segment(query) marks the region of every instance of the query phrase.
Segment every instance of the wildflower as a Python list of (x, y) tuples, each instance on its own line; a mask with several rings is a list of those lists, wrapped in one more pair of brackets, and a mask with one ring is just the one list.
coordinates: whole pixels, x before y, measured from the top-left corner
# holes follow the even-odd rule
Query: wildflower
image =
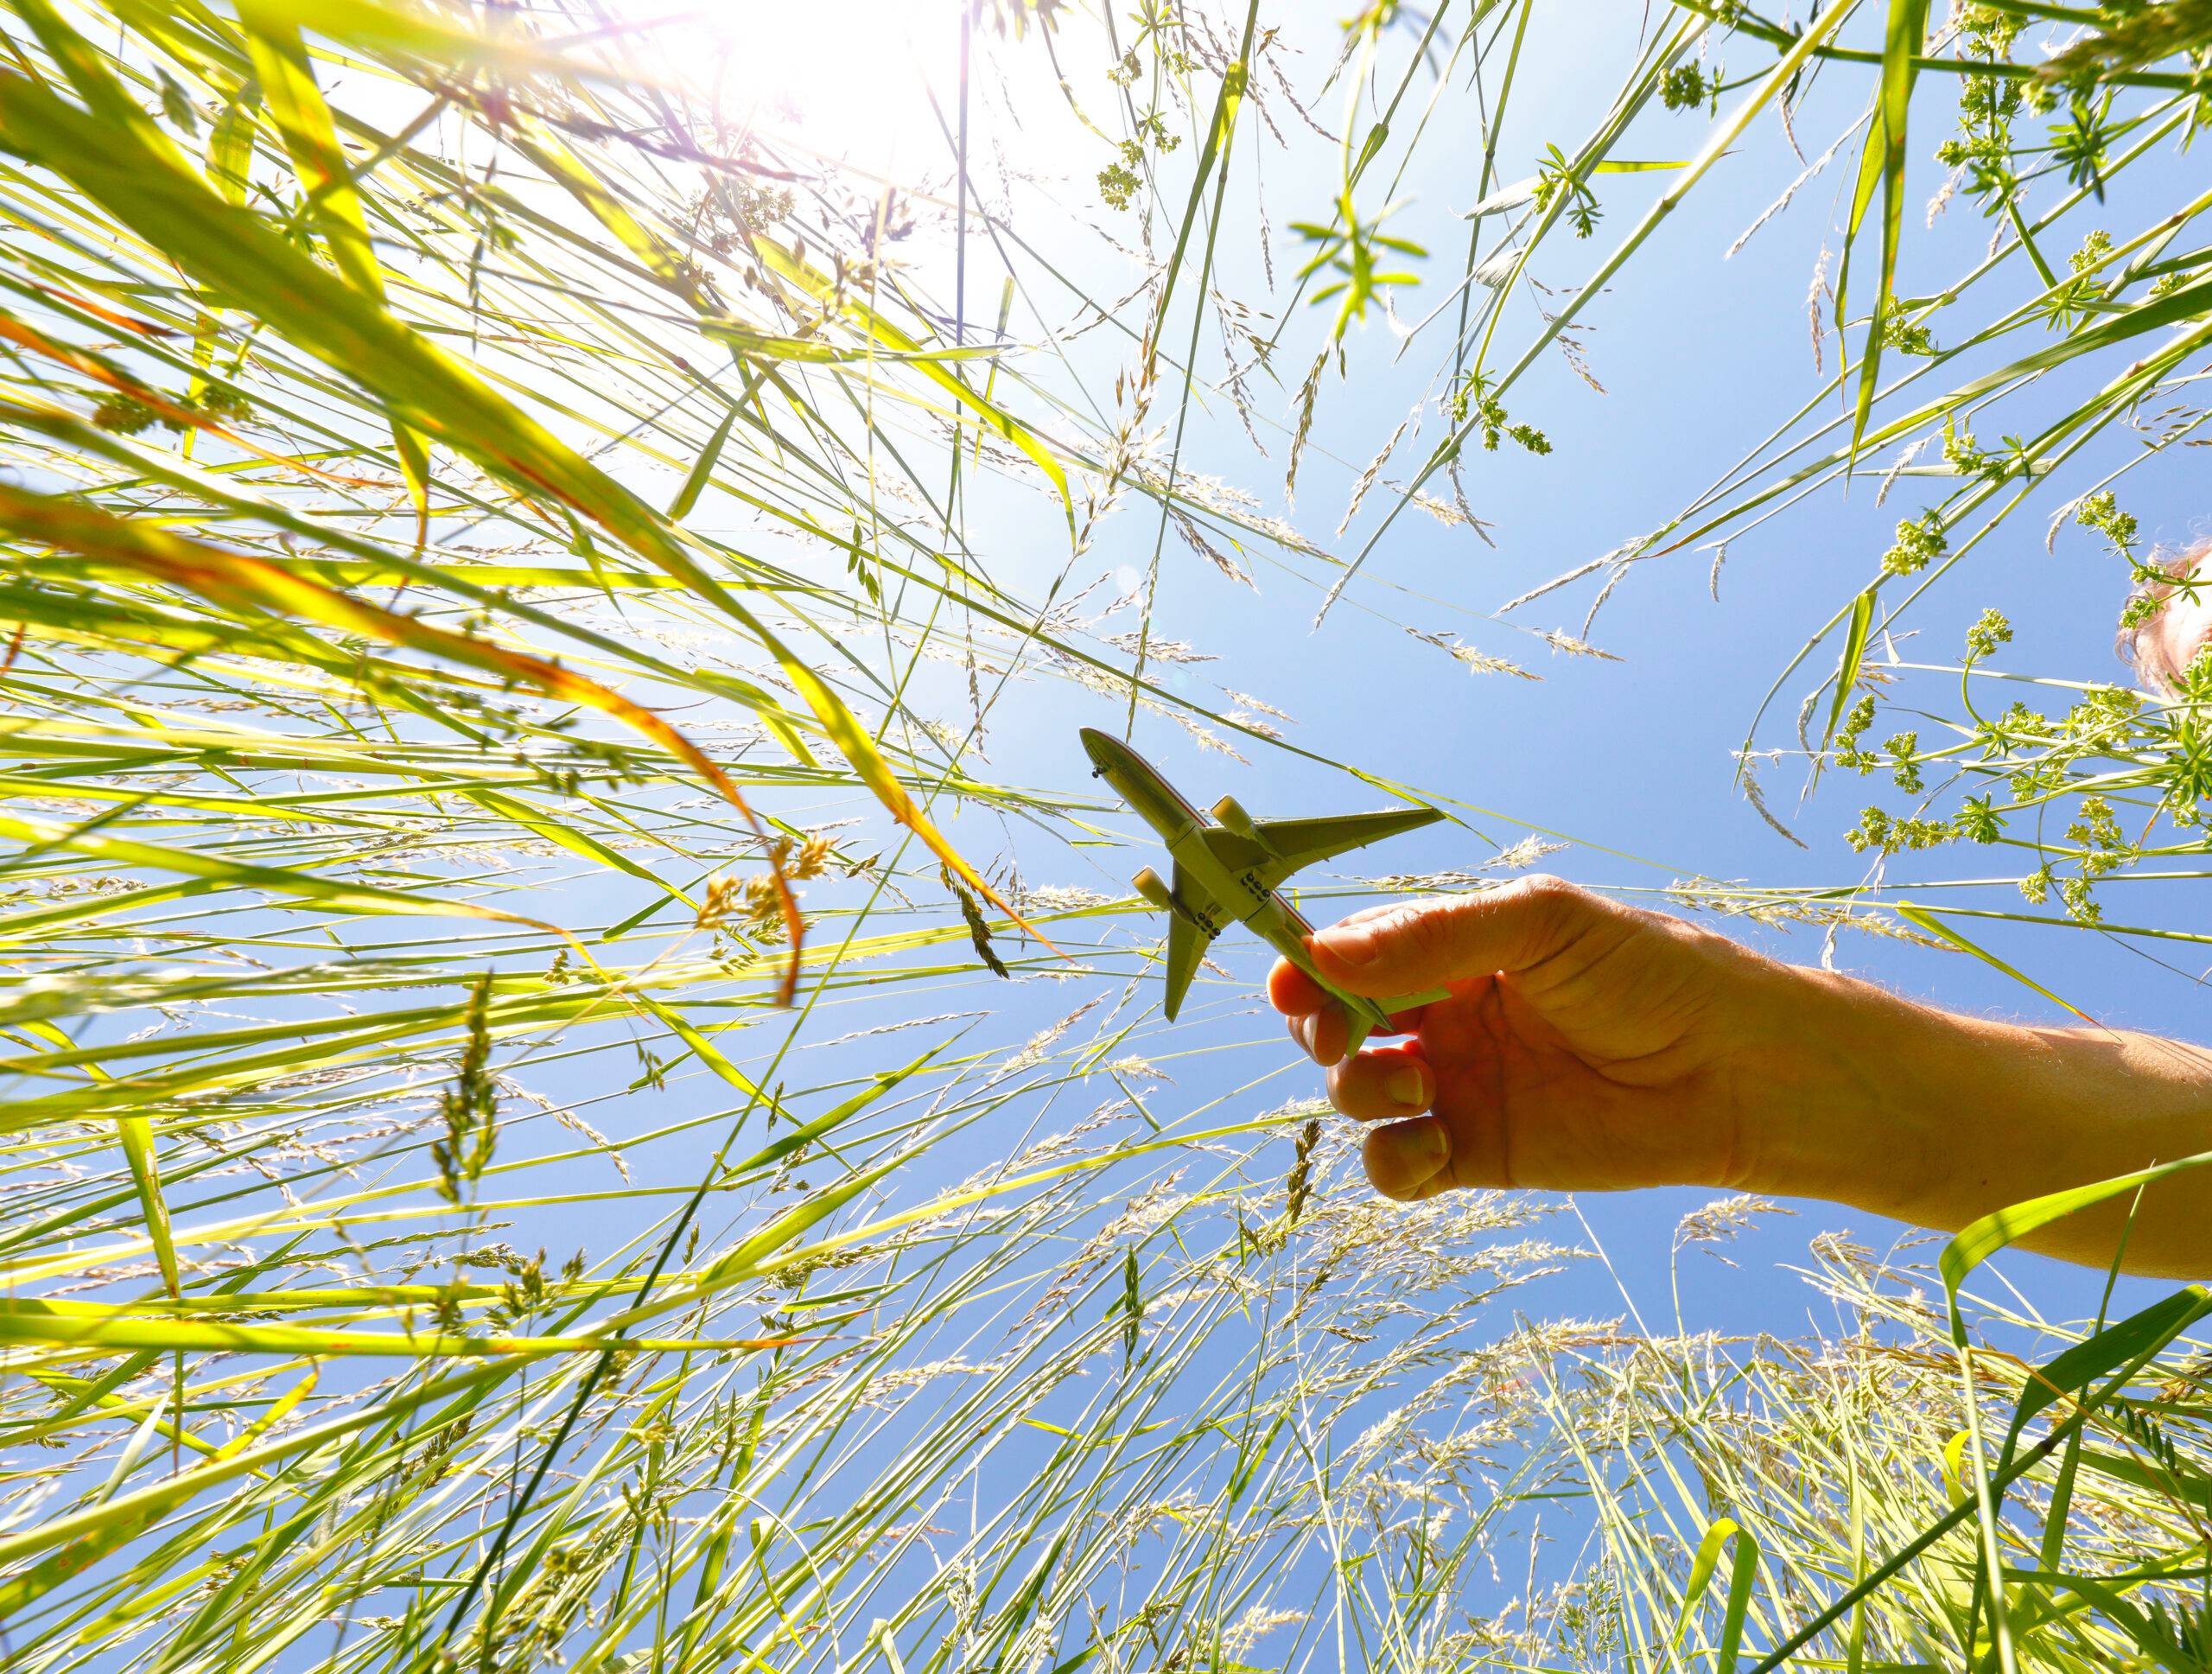
[(1918, 793), (1923, 787), (1916, 760), (1917, 732), (1908, 730), (1894, 735), (1885, 745), (1893, 766), (1893, 780), (1898, 788), (1909, 793)]
[(1931, 561), (1948, 549), (1944, 522), (1941, 511), (1930, 508), (1920, 519), (1903, 520), (1897, 526), (1897, 543), (1883, 557), (1882, 568), (1885, 574), (1899, 576), (1915, 573), (1925, 569)]
[(1992, 799), (1988, 794), (1966, 797), (1954, 820), (1954, 829), (1959, 836), (1980, 843), (1996, 843), (2003, 831), (2003, 820), (1993, 810)]
[(1554, 199), (1563, 191), (1567, 194), (1566, 213), (1579, 239), (1591, 237), (1602, 213), (1593, 192), (1575, 172), (1573, 165), (1556, 144), (1548, 144), (1534, 188), (1534, 200), (1539, 209), (1548, 209)]
[(1984, 610), (1967, 635), (1967, 655), (1969, 662), (1977, 661), (1993, 654), (1999, 646), (2012, 640), (2012, 630), (2006, 617), (1993, 608)]
[(1446, 409), (1455, 426), (1465, 426), (1471, 412), (1480, 427), (1484, 449), (1495, 452), (1502, 439), (1510, 438), (1526, 450), (1540, 456), (1551, 453), (1553, 446), (1542, 432), (1528, 424), (1512, 422), (1501, 400), (1491, 392), (1489, 374), (1471, 372), (1462, 375), (1446, 398)]
[(1662, 80), (1660, 91), (1662, 105), (1671, 111), (1694, 109), (1709, 101), (1713, 113), (1717, 114), (1718, 100), (1725, 83), (1722, 67), (1714, 66), (1709, 78), (1698, 64), (1690, 63), (1675, 66)]
[(1893, 298), (1888, 301), (1874, 323), (1873, 334), (1878, 345), (1893, 347), (1904, 354), (1925, 357), (1936, 353), (1929, 328), (1907, 319), (1905, 305)]
[(1882, 855), (1937, 847), (1952, 839), (1953, 832), (1945, 822), (1916, 818), (1892, 817), (1878, 807), (1869, 806), (1863, 812), (1859, 825), (1846, 834), (1846, 841), (1855, 852), (1874, 851)]
[(1974, 433), (1956, 430), (1955, 415), (1947, 415), (1944, 424), (1942, 455), (1945, 461), (1961, 476), (1977, 477), (1984, 474), (1990, 465), (1990, 456), (1980, 450)]

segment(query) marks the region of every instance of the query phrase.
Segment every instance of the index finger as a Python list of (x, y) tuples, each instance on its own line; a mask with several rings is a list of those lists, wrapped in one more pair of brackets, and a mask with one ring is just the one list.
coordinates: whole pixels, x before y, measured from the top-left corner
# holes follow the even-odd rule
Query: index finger
[(1555, 877), (1534, 874), (1491, 888), (1397, 903), (1376, 914), (1355, 915), (1314, 934), (1308, 945), (1325, 980), (1349, 993), (1380, 998), (1439, 989), (1501, 971), (1519, 971), (1538, 963), (1600, 920), (1627, 928), (1634, 915)]
[[(1269, 971), (1267, 984), (1269, 1000), (1277, 1010), (1291, 1016), (1315, 1013), (1335, 1001), (1309, 974), (1285, 958), (1278, 958)], [(1329, 926), (1329, 930), (1366, 921), (1397, 911), (1402, 903), (1392, 901), (1375, 904), (1353, 912)]]

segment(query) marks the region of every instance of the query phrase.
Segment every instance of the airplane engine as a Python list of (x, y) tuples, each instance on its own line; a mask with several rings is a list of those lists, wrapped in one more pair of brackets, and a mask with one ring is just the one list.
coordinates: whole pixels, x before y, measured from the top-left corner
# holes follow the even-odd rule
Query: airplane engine
[(1164, 911), (1174, 911), (1173, 899), (1168, 886), (1154, 869), (1147, 866), (1134, 875), (1132, 883), (1139, 895), (1152, 906)]
[(1234, 797), (1224, 796), (1212, 806), (1211, 812), (1220, 824), (1236, 835), (1249, 839), (1257, 839), (1253, 820)]

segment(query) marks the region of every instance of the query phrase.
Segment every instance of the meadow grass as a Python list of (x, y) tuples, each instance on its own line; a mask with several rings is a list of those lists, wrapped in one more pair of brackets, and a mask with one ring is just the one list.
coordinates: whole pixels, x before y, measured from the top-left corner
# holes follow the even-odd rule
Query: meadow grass
[[(1637, 565), (1724, 544), (1857, 474), (1931, 493), (1777, 682), (1802, 704), (1781, 747), (1812, 776), (1884, 773), (1906, 800), (1856, 828), (1877, 858), (1986, 850), (2049, 915), (1980, 904), (1981, 874), (1775, 890), (1687, 879), (1678, 902), (1755, 919), (1866, 926), (1978, 953), (1977, 915), (2101, 925), (2101, 881), (2147, 869), (2196, 876), (2205, 669), (2171, 702), (1995, 669), (2009, 627), (1992, 612), (1955, 665), (1879, 659), (1924, 591), (2112, 425), (2156, 411), (2139, 454), (2066, 505), (2141, 575), (2125, 474), (2203, 436), (2189, 394), (2212, 329), (2201, 195), (2063, 251), (2058, 224), (2203, 124), (2212, 16), (2204, 5), (1839, 3), (1802, 22), (1692, 0), (1655, 7), (1624, 78), (1521, 173), (1500, 148), (1525, 40), (1570, 9), (1519, 0), (1358, 9), (1332, 65), (1291, 67), (1262, 7), (1096, 16), (1001, 0), (960, 20), (965, 46), (1096, 137), (1098, 213), (1138, 218), (1147, 282), (1116, 301), (990, 206), (961, 86), (938, 181), (896, 189), (716, 101), (696, 36), (594, 7), (11, 1), (0, 14), (1, 628), (0, 1032), (8, 1043), (0, 1320), (0, 1647), (13, 1669), (662, 1670), (2212, 1667), (2202, 1290), (2114, 1320), (2047, 1321), (1980, 1269), (2037, 1211), (1969, 1230), (1932, 1271), (1827, 1239), (1807, 1274), (1837, 1308), (1832, 1336), (1792, 1343), (1516, 1315), (1514, 1289), (1582, 1256), (1547, 1204), (1487, 1193), (1398, 1208), (1364, 1193), (1349, 1136), (1269, 1077), (1208, 1102), (1173, 1092), (1131, 901), (1033, 882), (973, 834), (1086, 841), (1113, 812), (1058, 786), (1002, 782), (984, 752), (1009, 691), (1052, 680), (1229, 750), (1290, 749), (1258, 699), (1161, 675), (1187, 652), (1154, 602), (1168, 562), (1369, 601), (1382, 535), (1407, 511), (1481, 533), (1460, 481), (1466, 448), (1552, 450), (1512, 399), (1716, 164), (1821, 78), (1855, 78), (1870, 112), (1821, 156), (1847, 178), (1848, 253), (1815, 320), (1834, 376), (1663, 525), (1516, 601), (1585, 589), (1582, 632), (1520, 630), (1570, 654)], [(1357, 474), (1341, 551), (1182, 461), (1194, 411), (1284, 430), (1287, 498), (1355, 325), (1387, 314), (1436, 365), (1426, 405)], [(1274, 326), (1218, 289), (1216, 255), (1259, 133), (1327, 144), (1334, 200), (1300, 207)], [(1460, 276), (1388, 226), (1396, 180), (1441, 102), (1471, 98), (1485, 132)], [(1986, 258), (1930, 296), (1897, 296), (1906, 144), (1943, 151), (1997, 232)], [(1152, 520), (1134, 633), (1084, 614), (1095, 531), (1113, 515)], [(1052, 532), (1049, 560), (1011, 577), (969, 546), (969, 502), (989, 492)], [(1526, 673), (1512, 658), (1410, 624), (1450, 676)], [(1870, 742), (1909, 687), (1957, 691), (1960, 713)], [(1477, 888), (1541, 856), (1533, 833), (1468, 872), (1377, 886)], [(1592, 243), (1572, 295), (1535, 305), (1531, 257)], [(1681, 1251), (1720, 1244), (1767, 1209), (1738, 1200), (1684, 1223)], [(2102, 381), (2068, 411), (2043, 411), (2044, 373), (2079, 364)], [(1103, 328), (1117, 347), (1110, 393), (1076, 337)]]

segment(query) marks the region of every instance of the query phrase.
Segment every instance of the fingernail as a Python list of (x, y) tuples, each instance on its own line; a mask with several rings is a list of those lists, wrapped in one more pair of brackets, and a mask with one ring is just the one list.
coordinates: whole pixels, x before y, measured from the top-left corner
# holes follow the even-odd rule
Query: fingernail
[(1364, 923), (1333, 926), (1317, 934), (1315, 941), (1341, 964), (1356, 968), (1373, 964), (1382, 951), (1381, 939), (1371, 927)]
[(1417, 1178), (1423, 1181), (1446, 1165), (1449, 1156), (1449, 1138), (1441, 1122), (1432, 1119), (1408, 1126), (1402, 1144), (1402, 1154), (1406, 1161), (1418, 1171)]
[(1428, 1104), (1427, 1077), (1423, 1069), (1417, 1065), (1407, 1064), (1392, 1070), (1386, 1081), (1386, 1092), (1393, 1102), (1406, 1109), (1422, 1109)]
[(1294, 1031), (1303, 1050), (1310, 1056), (1314, 1055), (1319, 1018), (1313, 1015), (1308, 1014), (1296, 1019), (1294, 1024)]

